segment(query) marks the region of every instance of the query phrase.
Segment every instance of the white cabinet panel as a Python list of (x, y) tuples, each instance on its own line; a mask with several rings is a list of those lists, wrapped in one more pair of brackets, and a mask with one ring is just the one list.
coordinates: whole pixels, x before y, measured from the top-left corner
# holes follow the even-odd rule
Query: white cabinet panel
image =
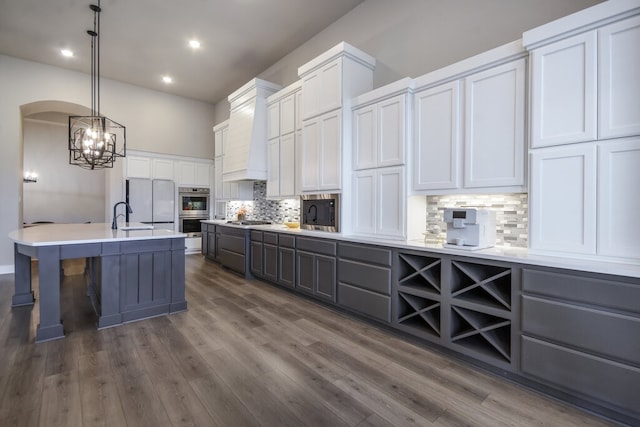
[(194, 185), (202, 187), (210, 187), (211, 181), (210, 165), (206, 163), (195, 163), (194, 167), (195, 171), (195, 178)]
[(270, 140), (276, 138), (280, 135), (280, 106), (279, 101), (277, 101), (268, 105), (267, 110), (267, 138)]
[(402, 238), (406, 235), (405, 231), (406, 207), (405, 167), (392, 167), (390, 168), (382, 168), (377, 170), (378, 178), (377, 228), (377, 234), (380, 235), (393, 238)]
[(620, 140), (601, 142), (598, 149), (598, 255), (640, 259), (640, 222), (638, 218), (640, 211), (640, 190), (638, 186), (640, 182), (640, 137)]
[(531, 155), (530, 230), (530, 248), (537, 250), (567, 252), (579, 254), (596, 254), (596, 147), (594, 142), (536, 150)]
[(319, 146), (321, 142), (321, 125), (319, 121), (311, 120), (303, 123), (302, 137), (300, 155), (301, 164), (300, 183), (300, 187), (302, 191), (313, 191), (318, 189), (319, 185), (319, 171), (320, 169)]
[(377, 159), (378, 144), (377, 127), (377, 110), (376, 105), (366, 107), (354, 110), (353, 114), (354, 146), (354, 169), (357, 170), (372, 168), (376, 167), (378, 162)]
[(521, 59), (471, 75), (465, 79), (465, 151), (464, 162), (465, 166), (464, 183), (465, 188), (481, 187), (524, 186), (525, 138), (525, 60)]
[(303, 92), (301, 111), (302, 119), (305, 120), (338, 108), (342, 107), (342, 59), (339, 58), (326, 64), (318, 70), (307, 75), (302, 78), (302, 94)]
[(174, 180), (174, 161), (169, 159), (154, 158), (152, 161), (152, 177), (155, 179), (161, 179)]
[(459, 173), (458, 168), (460, 140), (460, 117), (459, 82), (456, 81), (417, 93), (414, 98), (415, 124), (414, 174), (413, 185), (415, 190), (453, 189), (459, 187)]
[(268, 146), (268, 172), (266, 190), (266, 197), (280, 197), (280, 140), (278, 138), (269, 141)]
[(295, 105), (296, 97), (295, 93), (283, 98), (280, 102), (280, 114), (279, 123), (280, 127), (279, 131), (280, 135), (284, 135), (295, 132), (296, 118), (295, 114), (296, 110)]
[(405, 164), (405, 158), (404, 154), (405, 148), (406, 118), (406, 95), (401, 95), (382, 102), (378, 103), (378, 113), (377, 117), (378, 123), (378, 167), (401, 165)]
[(214, 158), (214, 198), (220, 200), (224, 198), (223, 188), (222, 167), (222, 160), (223, 162), (222, 156)]
[(342, 143), (341, 110), (336, 110), (312, 120), (308, 120), (303, 123), (303, 136), (301, 158), (301, 191), (341, 190), (341, 149)]
[(296, 193), (296, 169), (295, 165), (296, 159), (295, 147), (296, 149), (295, 133), (290, 133), (280, 138), (280, 166), (279, 170), (280, 192), (280, 197), (295, 197)]
[(352, 213), (353, 232), (357, 234), (372, 235), (376, 234), (376, 209), (377, 205), (376, 200), (376, 170), (365, 170), (354, 173), (353, 196), (354, 203)]
[(596, 97), (597, 87), (596, 70), (597, 66), (596, 43), (596, 32), (592, 31), (535, 49), (532, 53), (532, 119), (531, 144), (532, 148), (577, 142), (595, 140), (597, 135), (596, 122)]
[(151, 159), (147, 157), (141, 157), (129, 155), (126, 156), (127, 162), (127, 169), (126, 176), (129, 178), (151, 178)]
[(598, 71), (599, 107), (599, 137), (602, 139), (640, 134), (640, 16), (632, 18), (603, 27), (598, 32), (598, 43), (599, 67)]

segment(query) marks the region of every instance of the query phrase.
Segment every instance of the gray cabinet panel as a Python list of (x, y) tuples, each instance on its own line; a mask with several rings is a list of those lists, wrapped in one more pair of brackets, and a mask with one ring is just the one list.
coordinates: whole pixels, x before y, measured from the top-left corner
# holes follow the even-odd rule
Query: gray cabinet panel
[(338, 248), (339, 252), (339, 257), (372, 264), (379, 264), (385, 266), (391, 266), (392, 260), (392, 251), (389, 249), (345, 243), (340, 243)]
[(312, 254), (303, 252), (298, 250), (296, 253), (296, 288), (309, 292), (313, 292), (314, 286), (314, 255)]
[(206, 254), (208, 258), (215, 260), (217, 259), (217, 234), (213, 232), (208, 232), (207, 235), (207, 252)]
[(261, 242), (263, 239), (263, 233), (260, 231), (252, 230), (250, 233), (250, 240), (252, 241), (256, 241)]
[(223, 234), (218, 234), (218, 248), (220, 251), (224, 250), (234, 252), (240, 254), (245, 254), (245, 236), (239, 236)]
[(640, 318), (609, 313), (604, 311), (556, 302), (528, 296), (524, 296), (522, 309), (523, 317), (522, 326), (523, 332), (563, 343), (603, 355), (625, 360), (640, 365)]
[(304, 251), (317, 253), (323, 255), (336, 256), (336, 242), (322, 239), (309, 238), (303, 237), (297, 237), (296, 241), (296, 245), (297, 249)]
[(263, 242), (266, 244), (277, 245), (278, 243), (278, 233), (264, 232), (263, 235)]
[(218, 254), (221, 264), (226, 267), (239, 273), (244, 274), (246, 273), (246, 266), (245, 268), (246, 257), (243, 255), (223, 249), (220, 249)]
[(374, 318), (387, 322), (391, 322), (391, 298), (380, 294), (346, 284), (342, 283), (338, 283), (338, 293), (337, 300), (338, 304)]
[(339, 272), (338, 281), (346, 283), (390, 296), (391, 288), (391, 269), (387, 267), (380, 267), (361, 263), (348, 260), (340, 259), (339, 264)]
[(279, 235), (279, 247), (295, 248), (295, 238), (296, 237), (288, 235), (283, 234)]
[(251, 241), (250, 248), (250, 267), (251, 271), (254, 275), (261, 276), (263, 275), (263, 255), (262, 251), (263, 247), (262, 243), (254, 241)]
[(549, 296), (568, 299), (574, 301), (592, 304), (640, 313), (640, 279), (628, 279), (624, 281), (605, 280), (598, 278), (587, 277), (577, 274), (562, 274), (557, 272), (523, 269), (523, 290)]
[(267, 244), (265, 243), (263, 246), (263, 276), (267, 279), (276, 282), (278, 279), (278, 247), (273, 245)]
[(278, 266), (278, 283), (291, 288), (295, 288), (295, 252), (293, 249), (287, 248), (280, 246), (278, 252), (279, 259)]
[(332, 257), (328, 257), (320, 255), (315, 255), (316, 281), (316, 294), (332, 301), (335, 301), (336, 287), (336, 259)]
[(522, 337), (522, 357), (521, 366), (523, 372), (556, 386), (583, 396), (596, 398), (622, 409), (627, 413), (636, 417), (640, 416), (640, 394), (637, 389), (640, 382), (640, 369), (628, 366), (528, 337)]

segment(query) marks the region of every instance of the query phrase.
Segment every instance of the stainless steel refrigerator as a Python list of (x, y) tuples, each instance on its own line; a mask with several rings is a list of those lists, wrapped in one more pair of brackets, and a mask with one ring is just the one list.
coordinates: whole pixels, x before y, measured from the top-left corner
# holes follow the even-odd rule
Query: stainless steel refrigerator
[(126, 200), (129, 204), (133, 212), (127, 215), (127, 222), (138, 222), (152, 224), (157, 228), (164, 228), (174, 230), (175, 206), (175, 185), (173, 181), (169, 180), (135, 178), (131, 178), (126, 181)]

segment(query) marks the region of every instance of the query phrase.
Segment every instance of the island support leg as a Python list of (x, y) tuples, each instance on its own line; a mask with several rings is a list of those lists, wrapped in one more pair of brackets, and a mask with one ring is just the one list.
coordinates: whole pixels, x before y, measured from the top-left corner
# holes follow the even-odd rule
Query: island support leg
[(37, 328), (36, 337), (36, 342), (40, 342), (64, 338), (64, 332), (61, 320), (60, 281), (60, 246), (47, 246), (38, 248), (39, 292), (40, 322)]
[(12, 299), (12, 306), (17, 307), (15, 306), (33, 305), (35, 300), (32, 288), (31, 261), (31, 257), (20, 253), (18, 244), (14, 244), (14, 256), (15, 278), (15, 292)]

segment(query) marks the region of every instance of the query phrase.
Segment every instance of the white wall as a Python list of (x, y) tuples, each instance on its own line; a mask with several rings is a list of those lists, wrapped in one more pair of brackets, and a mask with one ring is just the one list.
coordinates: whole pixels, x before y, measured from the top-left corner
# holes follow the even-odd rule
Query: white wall
[(69, 154), (67, 142), (68, 128), (65, 124), (30, 120), (26, 119), (24, 123), (24, 169), (37, 172), (38, 182), (23, 184), (23, 222), (28, 223), (39, 221), (47, 221), (63, 223), (105, 222), (105, 170), (90, 171), (68, 163)]
[[(379, 87), (405, 77), (417, 77), (464, 59), (521, 38), (522, 32), (601, 2), (601, 0), (366, 0), (343, 17), (256, 77), (285, 86), (298, 80), (297, 68), (340, 42), (345, 41), (375, 57), (377, 62), (374, 74), (374, 87)], [(229, 103), (223, 100), (216, 105), (215, 124), (219, 123), (228, 118)]]
[[(6, 56), (0, 55), (0, 171), (0, 274), (13, 265), (13, 244), (7, 237), (9, 232), (18, 228), (21, 222), (23, 158), (23, 137), (21, 105), (50, 100), (90, 106), (90, 76), (85, 74)], [(214, 123), (215, 107), (210, 104), (166, 94), (105, 79), (101, 79), (101, 112), (113, 120), (126, 125), (128, 149), (213, 159), (213, 136), (212, 127)]]

